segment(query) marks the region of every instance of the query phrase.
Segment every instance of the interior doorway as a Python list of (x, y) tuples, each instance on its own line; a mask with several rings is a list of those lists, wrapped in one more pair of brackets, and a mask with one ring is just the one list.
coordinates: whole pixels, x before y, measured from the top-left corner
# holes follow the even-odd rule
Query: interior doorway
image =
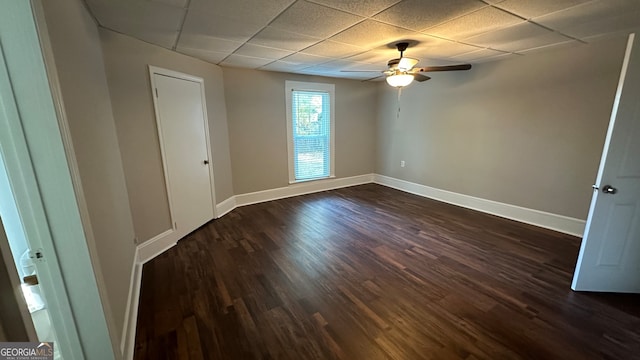
[(181, 238), (214, 218), (215, 214), (215, 206), (212, 158), (203, 79), (186, 74), (150, 66), (150, 72), (158, 130), (173, 230), (177, 232), (177, 238)]
[[(9, 266), (15, 266), (15, 273), (17, 273), (21, 292), (22, 298), (17, 301), (23, 300), (32, 322), (37, 338), (31, 341), (42, 341), (58, 343), (55, 331), (51, 324), (50, 310), (47, 304), (46, 297), (38, 283), (35, 262), (36, 253), (29, 246), (10, 183), (2, 157), (0, 155), (0, 217), (8, 243), (0, 245), (3, 252), (8, 251), (13, 262), (4, 265)], [(56, 359), (61, 355), (56, 351)]]

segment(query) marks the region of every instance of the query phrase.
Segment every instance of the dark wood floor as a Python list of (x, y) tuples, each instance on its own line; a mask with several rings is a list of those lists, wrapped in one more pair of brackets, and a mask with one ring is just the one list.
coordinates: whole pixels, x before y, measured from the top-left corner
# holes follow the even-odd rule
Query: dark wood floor
[(371, 184), (238, 208), (222, 218), (211, 222), (179, 242), (176, 246), (144, 266), (136, 343), (136, 359), (573, 359), (640, 359), (640, 297), (634, 295), (574, 293), (569, 289), (580, 239), (430, 200)]

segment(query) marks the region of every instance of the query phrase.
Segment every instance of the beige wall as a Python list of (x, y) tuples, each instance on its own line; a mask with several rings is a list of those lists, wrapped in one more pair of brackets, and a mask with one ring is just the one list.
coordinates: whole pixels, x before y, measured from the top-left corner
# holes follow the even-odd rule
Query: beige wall
[(79, 0), (58, 2), (42, 1), (66, 113), (82, 185), (82, 189), (88, 210), (95, 244), (89, 244), (90, 249), (95, 249), (97, 257), (92, 259), (99, 284), (103, 282), (106, 293), (105, 305), (107, 318), (111, 317), (111, 338), (118, 344), (123, 326), (135, 249), (133, 241), (134, 233), (122, 164), (104, 69), (102, 53), (97, 27)]
[(136, 235), (141, 243), (171, 228), (168, 203), (149, 77), (148, 64), (204, 78), (207, 109), (212, 143), (216, 202), (222, 202), (233, 195), (228, 134), (222, 77), (222, 71), (218, 66), (205, 62), (101, 28), (100, 33), (104, 55), (109, 88), (122, 156)]
[[(586, 217), (612, 105), (624, 51), (625, 38), (621, 37), (597, 43), (527, 55), (520, 58), (477, 65), (470, 72), (448, 73), (434, 73), (431, 81), (412, 85), (402, 91), (400, 117), (396, 118), (398, 92), (385, 85), (380, 85), (378, 115), (378, 151), (376, 167), (377, 173), (437, 188), (482, 198), (581, 219)], [(406, 160), (406, 168), (400, 168), (400, 160)]]
[(335, 118), (335, 177), (346, 177), (373, 173), (375, 155), (376, 84), (350, 80), (326, 78), (282, 73), (228, 68), (223, 68), (226, 100), (228, 115), (234, 187), (236, 194), (240, 194), (288, 186), (288, 166), (285, 100), (285, 80), (331, 83), (335, 84), (336, 101)]

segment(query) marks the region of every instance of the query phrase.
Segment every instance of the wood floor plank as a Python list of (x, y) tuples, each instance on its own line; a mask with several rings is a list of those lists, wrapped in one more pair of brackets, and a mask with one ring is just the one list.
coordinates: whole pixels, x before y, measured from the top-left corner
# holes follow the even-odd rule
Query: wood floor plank
[(136, 336), (135, 359), (538, 359), (633, 359), (640, 354), (640, 295), (627, 294), (572, 293), (570, 284), (580, 244), (579, 238), (430, 200), (374, 184), (369, 184), (241, 207), (188, 235), (176, 246), (144, 265)]

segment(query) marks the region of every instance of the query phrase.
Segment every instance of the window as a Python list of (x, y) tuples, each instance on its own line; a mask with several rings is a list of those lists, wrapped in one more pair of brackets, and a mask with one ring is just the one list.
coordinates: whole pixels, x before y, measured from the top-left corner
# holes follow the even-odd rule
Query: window
[(318, 179), (334, 177), (334, 84), (327, 84), (286, 81), (286, 93), (289, 169), (289, 183)]

